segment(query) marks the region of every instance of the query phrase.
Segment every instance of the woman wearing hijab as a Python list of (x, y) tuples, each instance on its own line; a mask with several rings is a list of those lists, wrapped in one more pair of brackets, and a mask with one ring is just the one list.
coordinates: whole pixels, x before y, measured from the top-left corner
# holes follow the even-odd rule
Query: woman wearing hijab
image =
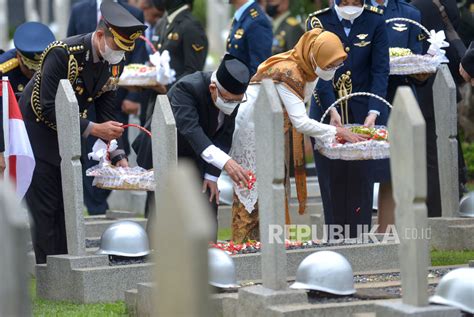
[[(365, 137), (353, 133), (342, 127), (336, 127), (320, 123), (309, 118), (306, 111), (305, 102), (310, 99), (318, 77), (329, 79), (333, 77), (336, 69), (340, 67), (347, 56), (339, 39), (335, 34), (319, 29), (315, 29), (304, 34), (292, 50), (271, 57), (260, 65), (247, 90), (247, 102), (241, 104), (237, 116), (231, 152), (232, 157), (245, 169), (255, 172), (256, 168), (255, 152), (254, 122), (253, 117), (254, 105), (259, 93), (261, 83), (264, 78), (272, 79), (284, 107), (285, 154), (286, 179), (285, 184), (289, 185), (288, 178), (290, 145), (290, 136), (292, 140), (296, 183), (300, 207), (299, 212), (304, 214), (306, 202), (306, 178), (303, 153), (303, 134), (311, 136), (324, 142), (333, 142), (336, 136), (351, 142), (363, 141)], [(252, 189), (242, 188), (235, 185), (234, 189), (237, 197), (234, 201), (232, 209), (232, 240), (239, 243), (245, 240), (259, 239), (258, 221), (257, 194), (257, 182)], [(288, 197), (286, 197), (286, 222), (290, 223), (288, 207)]]

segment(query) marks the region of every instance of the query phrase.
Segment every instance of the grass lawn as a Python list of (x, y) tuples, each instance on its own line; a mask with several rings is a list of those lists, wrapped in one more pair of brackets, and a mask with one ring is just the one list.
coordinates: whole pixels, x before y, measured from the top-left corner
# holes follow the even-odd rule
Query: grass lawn
[(431, 250), (431, 260), (432, 266), (443, 266), (450, 265), (467, 264), (470, 260), (474, 260), (474, 250), (456, 251), (445, 251)]
[(30, 292), (33, 303), (33, 316), (38, 317), (111, 317), (128, 316), (124, 302), (120, 302), (99, 304), (75, 304), (67, 302), (61, 302), (38, 299), (36, 296), (36, 280), (32, 278), (30, 286)]

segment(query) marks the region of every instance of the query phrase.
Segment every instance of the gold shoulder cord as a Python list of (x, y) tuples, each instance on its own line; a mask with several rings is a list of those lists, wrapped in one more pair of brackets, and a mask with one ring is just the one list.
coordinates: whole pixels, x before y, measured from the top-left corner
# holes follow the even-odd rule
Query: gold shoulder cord
[[(350, 76), (346, 74), (342, 74), (334, 86), (338, 93), (338, 98), (341, 98), (348, 95), (352, 93), (352, 82)], [(342, 124), (348, 124), (349, 122), (348, 107), (348, 100), (345, 100), (340, 103), (341, 107), (341, 114)]]
[(14, 69), (19, 66), (19, 62), (17, 58), (15, 57), (5, 62), (0, 64), (0, 73), (5, 74), (10, 71)]
[(72, 53), (69, 48), (68, 45), (60, 41), (55, 41), (50, 44), (44, 51), (41, 56), (39, 69), (35, 76), (33, 90), (31, 98), (31, 105), (32, 109), (36, 116), (36, 121), (38, 122), (42, 121), (46, 125), (56, 131), (56, 124), (47, 120), (43, 115), (40, 100), (41, 74), (44, 60), (48, 53), (54, 48), (61, 48), (66, 50), (69, 56), (68, 63), (68, 72), (67, 77), (72, 86), (78, 75), (78, 65), (77, 61)]

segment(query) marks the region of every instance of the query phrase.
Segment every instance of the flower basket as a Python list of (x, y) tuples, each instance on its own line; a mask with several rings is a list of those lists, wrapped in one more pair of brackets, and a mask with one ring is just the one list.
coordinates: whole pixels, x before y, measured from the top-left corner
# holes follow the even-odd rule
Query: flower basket
[[(355, 132), (367, 134), (371, 136), (370, 140), (356, 143), (342, 143), (336, 140), (335, 142), (331, 143), (323, 142), (316, 140), (315, 147), (321, 154), (331, 159), (336, 160), (336, 159), (349, 161), (366, 160), (375, 160), (389, 158), (389, 149), (388, 134), (385, 126), (377, 126), (373, 129), (364, 128), (362, 131), (355, 131)], [(374, 94), (362, 92), (350, 94), (339, 99), (330, 106), (323, 115), (321, 119), (322, 123), (331, 109), (335, 107), (341, 102), (356, 96), (366, 96), (375, 98), (381, 101), (392, 109), (392, 105), (382, 98)], [(363, 126), (356, 124), (349, 124), (344, 127), (354, 130), (361, 129)]]
[[(86, 171), (86, 176), (94, 177), (93, 186), (104, 189), (113, 190), (125, 190), (148, 191), (154, 191), (155, 187), (154, 173), (153, 170), (147, 170), (137, 166), (135, 167), (117, 167), (111, 164), (109, 157), (110, 143), (106, 147), (106, 151), (102, 153), (101, 162), (97, 165), (90, 168)], [(123, 125), (124, 128), (133, 127), (138, 128), (142, 130), (151, 137), (151, 132), (140, 126), (133, 124)]]
[(127, 87), (132, 87), (136, 86), (143, 87), (152, 87), (158, 85), (158, 83), (156, 79), (157, 75), (156, 68), (153, 66), (148, 66), (140, 64), (130, 64), (126, 66), (125, 65), (124, 70), (119, 79), (118, 86)]
[[(402, 22), (406, 22), (418, 26), (428, 37), (428, 41), (432, 44), (426, 55), (413, 54), (409, 49), (401, 48), (390, 48), (390, 75), (406, 75), (419, 74), (436, 73), (437, 69), (442, 62), (447, 62), (444, 51), (440, 49), (448, 44), (444, 40), (445, 38), (443, 30), (437, 33), (434, 31), (428, 31), (423, 25), (413, 20), (405, 18), (394, 18), (386, 20), (386, 24), (397, 21)], [(401, 28), (402, 26), (397, 26)]]

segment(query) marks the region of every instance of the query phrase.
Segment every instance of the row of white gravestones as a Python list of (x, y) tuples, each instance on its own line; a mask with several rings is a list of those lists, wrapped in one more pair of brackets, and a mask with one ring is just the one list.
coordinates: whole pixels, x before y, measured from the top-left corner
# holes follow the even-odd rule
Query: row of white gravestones
[(456, 139), (457, 133), (457, 116), (456, 87), (453, 78), (447, 65), (442, 65), (437, 74), (433, 86), (433, 102), (436, 126), (438, 162), (438, 165), (442, 214), (443, 217), (454, 217), (459, 208), (459, 185), (458, 162), (458, 144)]
[[(156, 277), (159, 287), (156, 303), (158, 316), (209, 316), (208, 294), (207, 290), (208, 284), (207, 250), (212, 230), (211, 212), (199, 190), (198, 177), (190, 164), (182, 163), (177, 170), (177, 136), (175, 120), (167, 96), (158, 96), (156, 103), (152, 127), (152, 146), (155, 175), (157, 200), (153, 242), (155, 249)], [(80, 161), (80, 148), (79, 111), (77, 101), (71, 86), (67, 80), (61, 80), (56, 97), (56, 110), (58, 137), (61, 158), (61, 168), (68, 248), (69, 255), (81, 255), (85, 253), (84, 223), (82, 209), (82, 173)], [(173, 242), (169, 243), (172, 236)]]

